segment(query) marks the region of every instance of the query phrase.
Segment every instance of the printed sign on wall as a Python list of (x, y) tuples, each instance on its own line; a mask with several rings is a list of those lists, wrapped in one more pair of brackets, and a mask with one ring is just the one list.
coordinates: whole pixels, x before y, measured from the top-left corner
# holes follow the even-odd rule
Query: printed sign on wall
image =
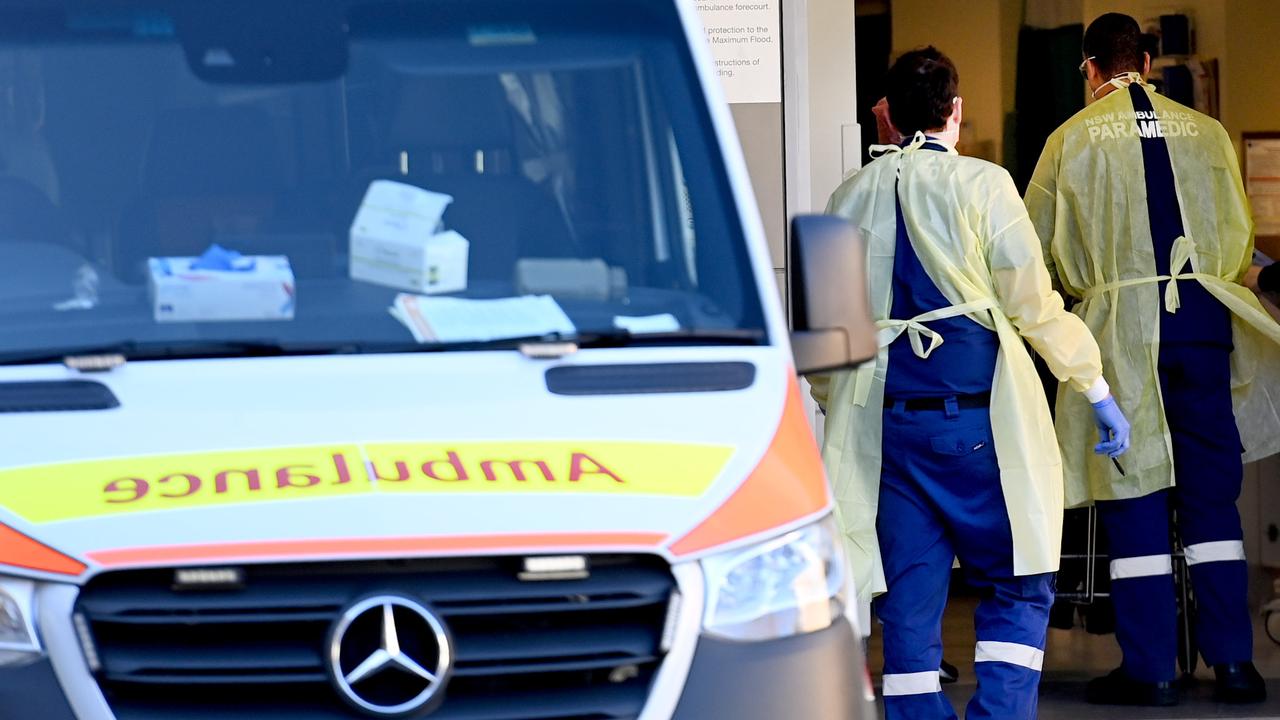
[(698, 0), (696, 4), (701, 16), (719, 75), (729, 103), (778, 103), (782, 100), (781, 81), (780, 14), (778, 0)]

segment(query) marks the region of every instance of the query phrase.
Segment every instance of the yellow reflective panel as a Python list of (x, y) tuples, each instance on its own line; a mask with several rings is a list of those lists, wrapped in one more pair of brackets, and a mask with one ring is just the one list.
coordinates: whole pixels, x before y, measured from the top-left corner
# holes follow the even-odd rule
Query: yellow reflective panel
[(535, 493), (640, 495), (698, 497), (711, 486), (733, 453), (731, 447), (683, 444), (606, 442), (492, 442), (484, 443), (412, 443), (322, 446), (157, 455), (42, 465), (0, 470), (0, 505), (31, 522), (42, 523), (113, 514), (380, 493), (413, 494)]

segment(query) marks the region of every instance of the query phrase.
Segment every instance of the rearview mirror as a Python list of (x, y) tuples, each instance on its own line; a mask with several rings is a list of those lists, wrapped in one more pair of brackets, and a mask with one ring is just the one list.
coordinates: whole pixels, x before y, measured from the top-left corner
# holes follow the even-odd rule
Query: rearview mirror
[(791, 340), (797, 372), (802, 374), (851, 368), (875, 357), (878, 351), (875, 325), (871, 317), (867, 285), (865, 244), (857, 230), (844, 220), (829, 216), (798, 216), (792, 220), (792, 240), (790, 246), (790, 303), (793, 329)]
[(191, 72), (205, 82), (232, 84), (265, 84), (331, 81), (344, 75), (348, 62), (348, 43), (344, 3), (314, 3), (301, 13), (296, 4), (267, 2), (263, 0), (219, 0), (215, 2), (189, 2), (178, 5), (174, 20)]

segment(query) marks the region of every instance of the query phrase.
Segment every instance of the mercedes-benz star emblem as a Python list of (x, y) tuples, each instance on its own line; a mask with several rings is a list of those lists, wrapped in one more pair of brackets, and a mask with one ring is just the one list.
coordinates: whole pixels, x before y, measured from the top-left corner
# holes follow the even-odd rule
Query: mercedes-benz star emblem
[(348, 607), (333, 626), (329, 642), (329, 674), (338, 691), (350, 705), (371, 715), (381, 717), (398, 717), (426, 711), (433, 701), (439, 701), (453, 662), (450, 639), (441, 621), (428, 609), (414, 600), (398, 595), (380, 595), (362, 600)]

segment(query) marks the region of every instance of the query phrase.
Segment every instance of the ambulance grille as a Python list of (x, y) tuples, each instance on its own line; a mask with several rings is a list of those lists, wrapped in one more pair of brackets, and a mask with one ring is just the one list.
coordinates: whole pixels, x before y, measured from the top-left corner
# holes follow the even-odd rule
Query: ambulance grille
[(429, 716), (433, 720), (617, 720), (639, 716), (662, 658), (662, 637), (675, 585), (668, 564), (652, 556), (592, 556), (588, 579), (529, 582), (518, 580), (521, 558), (452, 559), (243, 566), (243, 582), (231, 589), (176, 589), (173, 568), (102, 573), (83, 588), (76, 611), (86, 619), (100, 665), (96, 677), (119, 720), (181, 717), (196, 720), (243, 720), (247, 717), (286, 717), (294, 720), (369, 717), (348, 708), (332, 685), (326, 670), (327, 641), (332, 624), (352, 602), (374, 594), (395, 594), (413, 598), (439, 616), (452, 636), (456, 659), (443, 704)]

